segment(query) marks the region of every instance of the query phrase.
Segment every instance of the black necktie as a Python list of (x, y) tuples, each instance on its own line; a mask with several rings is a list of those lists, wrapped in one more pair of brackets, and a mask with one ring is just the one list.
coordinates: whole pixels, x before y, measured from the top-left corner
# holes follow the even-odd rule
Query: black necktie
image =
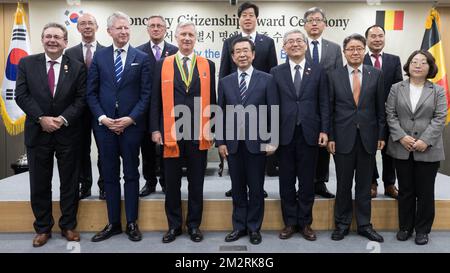
[(300, 65), (297, 65), (293, 68), (295, 68), (294, 82), (294, 86), (296, 91), (296, 96), (298, 97), (300, 96), (301, 82), (302, 78), (301, 80), (300, 69)]

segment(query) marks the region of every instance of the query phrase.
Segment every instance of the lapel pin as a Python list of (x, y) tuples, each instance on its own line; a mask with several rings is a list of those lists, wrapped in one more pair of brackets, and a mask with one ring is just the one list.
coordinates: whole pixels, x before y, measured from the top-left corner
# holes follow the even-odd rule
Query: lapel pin
[(167, 50), (165, 53), (166, 58), (168, 55), (169, 57), (169, 52)]
[(68, 73), (68, 65), (66, 64), (65, 63), (64, 68), (65, 73)]

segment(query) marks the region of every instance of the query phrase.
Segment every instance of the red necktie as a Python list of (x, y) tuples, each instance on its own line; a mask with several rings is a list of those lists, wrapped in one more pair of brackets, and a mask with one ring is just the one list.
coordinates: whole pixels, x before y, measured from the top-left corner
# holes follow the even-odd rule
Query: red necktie
[(372, 54), (372, 55), (375, 59), (374, 67), (380, 69), (381, 69), (381, 65), (379, 57), (380, 57), (380, 54)]
[(87, 48), (86, 52), (85, 63), (87, 67), (88, 68), (89, 68), (92, 62), (92, 53), (91, 49), (92, 45), (88, 43), (86, 43), (85, 46)]
[(50, 67), (48, 71), (48, 84), (51, 94), (52, 97), (54, 97), (55, 78), (54, 68), (53, 67), (56, 62), (57, 61), (49, 61), (50, 65)]

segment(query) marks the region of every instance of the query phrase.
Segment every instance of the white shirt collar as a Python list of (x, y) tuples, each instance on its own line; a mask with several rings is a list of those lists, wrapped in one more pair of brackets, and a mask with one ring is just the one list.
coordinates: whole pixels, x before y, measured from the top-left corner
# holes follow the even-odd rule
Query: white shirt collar
[(256, 29), (255, 31), (249, 34), (242, 32), (241, 33), (242, 37), (246, 37), (251, 36), (253, 41), (257, 40), (256, 39), (256, 33), (257, 35)]
[[(374, 54), (373, 52), (369, 50), (369, 55), (371, 58), (373, 53)], [(382, 50), (379, 54), (380, 57), (382, 57), (384, 53)]]
[[(125, 51), (123, 52), (127, 53), (128, 52), (130, 44), (128, 43), (126, 44), (121, 48)], [(114, 54), (118, 48), (119, 49), (120, 48), (116, 47), (116, 46), (113, 42), (113, 46)]]
[(154, 42), (150, 40), (151, 49), (154, 50), (154, 45), (156, 45), (160, 48), (161, 52), (163, 51), (165, 43), (164, 44), (164, 40), (160, 43), (159, 44), (155, 44)]
[(190, 62), (191, 61), (192, 61), (194, 54), (194, 52), (193, 52), (187, 56), (183, 55), (179, 50), (177, 53), (177, 54), (180, 60), (182, 60), (183, 57), (188, 57)]
[(240, 78), (240, 76), (244, 71), (247, 75), (247, 76), (251, 77), (252, 74), (254, 70), (253, 66), (250, 66), (247, 70), (243, 71), (238, 68), (237, 73), (238, 71), (238, 78)]
[[(351, 75), (355, 69), (351, 66), (350, 65), (346, 65), (347, 67), (348, 73)], [(362, 74), (363, 68), (363, 64), (362, 64), (357, 68)]]
[[(306, 62), (306, 60), (304, 57), (303, 60), (299, 63), (301, 71), (302, 70), (304, 70)], [(290, 60), (289, 61), (290, 68), (292, 71), (295, 70), (295, 66), (297, 65), (296, 63)]]
[(47, 54), (45, 54), (46, 62), (47, 63), (50, 61), (54, 61), (59, 64), (63, 63), (62, 62), (62, 55), (58, 58), (56, 60), (52, 60)]
[[(314, 39), (317, 41), (318, 41), (318, 46), (321, 46), (322, 44), (322, 37), (321, 35), (318, 39)], [(313, 46), (312, 41), (313, 41), (315, 40), (313, 39), (308, 37), (307, 39), (310, 46), (311, 47)]]
[[(94, 41), (90, 43), (92, 46), (91, 48), (96, 48), (97, 44), (97, 41)], [(82, 40), (82, 45), (84, 49), (85, 47), (85, 46), (87, 43), (83, 41)]]

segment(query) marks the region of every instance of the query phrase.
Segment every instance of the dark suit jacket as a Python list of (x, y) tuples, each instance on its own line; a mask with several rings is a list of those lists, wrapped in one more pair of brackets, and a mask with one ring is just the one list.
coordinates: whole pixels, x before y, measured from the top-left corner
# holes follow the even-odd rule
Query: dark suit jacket
[(361, 91), (358, 106), (356, 106), (351, 88), (347, 66), (343, 67), (332, 72), (329, 76), (331, 121), (330, 132), (330, 141), (336, 141), (336, 152), (345, 154), (351, 152), (354, 145), (358, 126), (364, 148), (370, 154), (375, 154), (377, 149), (377, 140), (384, 140), (385, 120), (385, 110), (384, 87), (383, 75), (381, 71), (371, 66), (363, 65), (363, 77), (361, 87)]
[[(47, 79), (47, 75), (45, 55), (46, 54), (42, 53), (22, 58), (19, 63), (16, 85), (16, 101), (19, 107), (26, 113), (25, 132), (25, 145), (30, 146), (48, 144), (51, 140), (53, 136), (59, 143), (68, 145), (76, 142), (80, 131), (80, 117), (86, 105), (85, 99), (86, 87), (86, 70), (84, 65), (63, 55), (55, 96), (52, 98)], [(61, 128), (53, 133), (44, 132), (39, 122), (39, 117), (44, 116), (51, 116), (56, 117), (60, 115), (68, 121), (68, 126), (63, 125)]]
[[(400, 59), (398, 56), (386, 53), (382, 53), (382, 65), (381, 69), (383, 73), (384, 79), (384, 84), (385, 100), (387, 100), (392, 85), (403, 80), (401, 62), (400, 64)], [(364, 64), (369, 65), (373, 65), (370, 57), (368, 52), (364, 59)]]
[[(257, 33), (255, 41), (255, 58), (252, 64), (255, 69), (268, 73), (270, 72), (270, 69), (278, 64), (277, 57), (274, 40), (268, 36)], [(221, 58), (221, 62), (219, 74), (219, 79), (224, 77), (232, 73), (237, 71), (237, 67), (233, 61), (231, 51), (232, 42), (237, 38), (242, 37), (242, 33), (229, 38), (224, 41)]]
[[(238, 112), (234, 113), (233, 120), (227, 119), (227, 106), (230, 105), (235, 107), (240, 106), (246, 107), (251, 106), (256, 106), (257, 116), (252, 117), (247, 115), (245, 117), (245, 142), (247, 149), (250, 153), (257, 154), (263, 153), (261, 144), (271, 140), (263, 140), (260, 135), (260, 123), (261, 119), (265, 120), (267, 124), (267, 130), (271, 130), (271, 123), (270, 114), (271, 106), (279, 104), (278, 95), (275, 91), (273, 78), (270, 74), (254, 69), (246, 93), (246, 98), (242, 104), (241, 100), (238, 79), (238, 73), (235, 72), (219, 80), (218, 94), (218, 103), (223, 112), (223, 128), (222, 139), (216, 139), (216, 146), (227, 145), (228, 153), (233, 154), (237, 152), (239, 143), (238, 137), (240, 129), (239, 124), (244, 120), (238, 120)], [(268, 106), (268, 112), (266, 116), (261, 118), (258, 107), (260, 105)], [(257, 130), (257, 134), (256, 139), (250, 139), (250, 130)], [(227, 138), (227, 131), (233, 130), (234, 135), (231, 139)], [(233, 129), (228, 126), (233, 124)]]
[[(342, 54), (341, 49), (339, 45), (331, 41), (322, 38), (321, 52), (321, 56), (319, 64), (324, 68), (327, 73), (329, 73), (334, 70), (343, 67)], [(306, 52), (306, 60), (312, 63), (311, 53), (309, 47), (309, 42), (308, 44), (308, 48)]]
[[(191, 137), (194, 141), (194, 143), (198, 143), (198, 139), (194, 138), (194, 114), (194, 97), (200, 97), (200, 79), (197, 65), (195, 65), (191, 84), (188, 93), (186, 92), (186, 88), (176, 63), (174, 60), (174, 106), (181, 105), (187, 106), (190, 110), (191, 114)], [(161, 76), (162, 66), (164, 59), (162, 59), (156, 63), (153, 83), (153, 87), (149, 114), (150, 118), (150, 132), (160, 131), (162, 133), (162, 137), (164, 138), (163, 117), (162, 111), (163, 111), (161, 91)], [(210, 104), (212, 105), (216, 104), (215, 73), (215, 64), (208, 59), (210, 71)], [(179, 118), (175, 118), (176, 122)]]
[[(156, 60), (152, 50), (150, 41), (137, 47), (137, 49), (141, 50), (149, 55), (151, 69), (152, 67), (153, 69), (156, 63)], [(167, 42), (164, 42), (164, 47), (161, 53), (161, 58), (163, 58), (174, 54), (178, 52), (178, 47), (175, 46)]]
[(294, 135), (297, 119), (297, 112), (300, 111), (301, 124), (306, 142), (310, 145), (314, 146), (318, 145), (319, 132), (329, 133), (329, 102), (328, 85), (326, 73), (320, 66), (309, 61), (306, 61), (302, 79), (300, 97), (297, 97), (290, 69), (289, 61), (271, 69), (271, 73), (276, 83), (276, 89), (280, 99), (280, 145), (286, 145), (291, 142)]
[(125, 132), (130, 131), (146, 131), (146, 127), (144, 115), (149, 104), (151, 89), (151, 78), (149, 66), (149, 58), (145, 53), (130, 46), (127, 55), (121, 81), (116, 83), (114, 71), (114, 66), (113, 45), (96, 51), (88, 73), (87, 90), (87, 101), (93, 115), (93, 129), (99, 131), (105, 131), (109, 129), (104, 126), (100, 126), (97, 119), (102, 115), (112, 118), (118, 118), (128, 116), (134, 120), (135, 124), (126, 128)]
[[(80, 43), (70, 48), (65, 50), (64, 54), (69, 57), (78, 61), (82, 63), (86, 62), (85, 61), (83, 56), (82, 43)], [(97, 40), (96, 50), (95, 52), (97, 52), (97, 50), (104, 48), (103, 44), (102, 46)]]

